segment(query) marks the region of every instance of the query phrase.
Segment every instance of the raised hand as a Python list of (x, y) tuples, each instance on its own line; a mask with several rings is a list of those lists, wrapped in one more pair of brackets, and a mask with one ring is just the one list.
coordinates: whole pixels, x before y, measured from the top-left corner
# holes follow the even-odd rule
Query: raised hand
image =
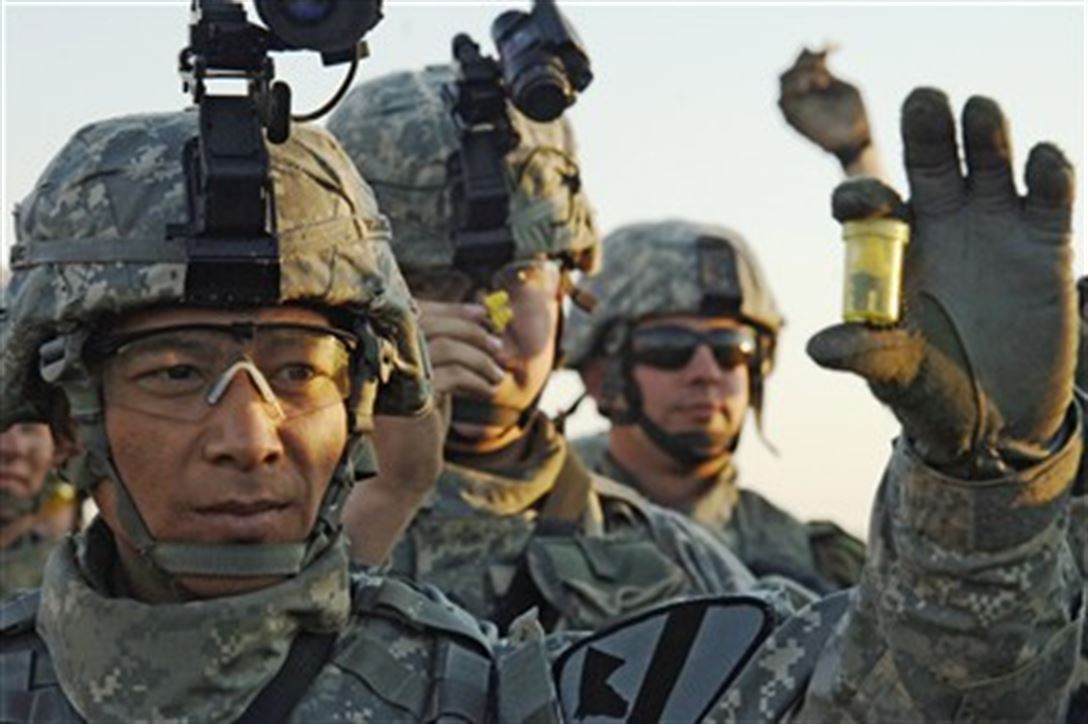
[(833, 195), (833, 213), (839, 221), (896, 215), (911, 220), (911, 240), (905, 254), (903, 318), (897, 329), (877, 330), (858, 324), (841, 324), (820, 332), (809, 343), (809, 353), (821, 366), (852, 371), (867, 379), (875, 395), (891, 407), (917, 451), (931, 465), (963, 477), (993, 477), (1043, 459), (1052, 451), (1070, 407), (1076, 350), (1077, 316), (1072, 264), (1071, 231), (1074, 178), (1072, 166), (1055, 146), (1043, 142), (1031, 150), (1026, 169), (1027, 195), (1018, 196), (1012, 176), (1006, 121), (998, 105), (988, 98), (972, 97), (964, 107), (962, 125), (967, 174), (962, 173), (949, 100), (939, 90), (923, 88), (910, 93), (902, 108), (902, 131), (912, 200), (905, 207), (893, 190), (870, 178), (846, 182)]

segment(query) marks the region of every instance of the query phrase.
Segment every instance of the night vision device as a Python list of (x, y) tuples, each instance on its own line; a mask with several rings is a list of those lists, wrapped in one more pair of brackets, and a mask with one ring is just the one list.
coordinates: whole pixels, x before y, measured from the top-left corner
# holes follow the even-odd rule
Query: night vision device
[(508, 100), (527, 117), (541, 123), (556, 121), (593, 79), (589, 58), (575, 30), (551, 0), (534, 0), (531, 12), (505, 11), (492, 23), (492, 33), (499, 59), (482, 54), (479, 45), (463, 32), (454, 37), (452, 47), (457, 69), (456, 80), (444, 88), (444, 95), (458, 134), (459, 150), (448, 160), (456, 219), (454, 267), (475, 279), (485, 280), (491, 272), (514, 259), (516, 245), (507, 224), (510, 199), (503, 158), (518, 146), (520, 139), (509, 114)]
[[(291, 121), (309, 121), (326, 114), (349, 88), (360, 60), (369, 54), (363, 36), (381, 20), (381, 0), (253, 0), (265, 27), (250, 23), (239, 0), (191, 0), (189, 43), (179, 54), (179, 69), (185, 89), (198, 107), (199, 133), (185, 148), (183, 161), (186, 173), (189, 217), (186, 223), (172, 225), (167, 234), (185, 247), (190, 268), (185, 280), (187, 297), (198, 302), (217, 305), (273, 303), (279, 293), (279, 255), (272, 190), (268, 179), (269, 161), (265, 141), (280, 144), (289, 138)], [(290, 87), (276, 80), (272, 52), (299, 50), (318, 52), (325, 65), (350, 64), (343, 83), (331, 99), (315, 112), (292, 116)], [(233, 95), (210, 92), (209, 82), (241, 82), (245, 92)]]

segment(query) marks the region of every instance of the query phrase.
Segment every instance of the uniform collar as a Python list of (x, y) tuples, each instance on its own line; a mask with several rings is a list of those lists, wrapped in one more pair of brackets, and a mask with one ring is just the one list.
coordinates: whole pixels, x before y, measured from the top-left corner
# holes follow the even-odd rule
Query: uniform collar
[[(729, 523), (739, 502), (739, 490), (737, 484), (737, 471), (731, 460), (719, 473), (706, 481), (702, 491), (695, 500), (685, 505), (672, 508), (697, 522), (716, 530), (723, 528)], [(625, 484), (647, 495), (638, 477), (615, 459), (606, 448), (601, 455), (595, 469), (604, 476)]]
[(545, 415), (537, 413), (527, 428), (525, 436), (499, 451), (482, 455), (447, 455), (446, 463), (428, 507), (442, 513), (461, 514), (473, 511), (484, 511), (499, 515), (514, 515), (529, 512), (544, 499), (555, 483), (568, 453), (568, 444)]
[(86, 535), (71, 539), (57, 549), (46, 567), (37, 627), (50, 652), (62, 690), (86, 720), (234, 721), (281, 666), (298, 631), (336, 631), (346, 624), (350, 610), (346, 545), (341, 539), (295, 578), (248, 594), (217, 599), (153, 605), (108, 593), (109, 568), (118, 562), (111, 535), (99, 520)]

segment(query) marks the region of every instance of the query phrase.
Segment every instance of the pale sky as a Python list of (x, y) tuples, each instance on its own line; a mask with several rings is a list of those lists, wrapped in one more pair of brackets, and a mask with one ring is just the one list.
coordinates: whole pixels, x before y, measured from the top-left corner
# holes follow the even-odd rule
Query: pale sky
[[(626, 223), (676, 216), (724, 224), (744, 232), (759, 256), (789, 323), (780, 342), (778, 366), (767, 386), (766, 430), (782, 455), (773, 458), (749, 429), (739, 451), (742, 481), (803, 518), (831, 517), (857, 533), (865, 532), (871, 498), (898, 426), (855, 378), (820, 370), (803, 354), (806, 338), (839, 317), (842, 253), (839, 230), (829, 214), (829, 194), (839, 179), (837, 163), (803, 141), (783, 122), (776, 106), (777, 78), (803, 46), (835, 42), (832, 70), (862, 87), (891, 181), (905, 194), (898, 135), (898, 106), (913, 86), (932, 85), (947, 91), (957, 111), (973, 92), (993, 96), (1009, 114), (1019, 180), (1030, 145), (1044, 139), (1059, 144), (1081, 172), (1084, 166), (1084, 10), (1081, 3), (778, 4), (561, 2), (589, 49), (596, 79), (571, 113), (580, 142), (583, 177), (605, 232)], [(131, 112), (177, 109), (188, 103), (176, 74), (176, 57), (187, 38), (188, 0), (128, 1), (64, 0), (2, 0), (3, 259), (15, 238), (9, 213), (68, 137), (86, 122)], [(452, 34), (466, 30), (490, 50), (489, 22), (503, 10), (530, 3), (386, 2), (384, 21), (370, 36), (372, 56), (360, 69), (359, 79), (449, 60)], [(323, 70), (313, 58), (279, 60), (280, 76), (292, 83), (298, 111), (317, 106), (339, 84), (340, 69)], [(549, 389), (545, 406), (551, 409), (578, 394), (576, 377), (564, 372)], [(1083, 185), (1075, 218), (1079, 273), (1085, 270)], [(588, 403), (569, 427), (574, 433), (602, 427)]]

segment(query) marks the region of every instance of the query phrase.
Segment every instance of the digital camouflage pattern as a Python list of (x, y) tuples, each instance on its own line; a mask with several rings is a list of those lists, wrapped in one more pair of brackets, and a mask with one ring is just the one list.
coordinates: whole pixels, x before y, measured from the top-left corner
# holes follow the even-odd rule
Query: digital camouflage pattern
[[(184, 303), (186, 267), (183, 243), (166, 240), (167, 226), (188, 221), (182, 153), (183, 145), (196, 134), (196, 112), (126, 116), (85, 126), (63, 148), (16, 211), (17, 244), (12, 248), (13, 274), (7, 289), (5, 324), (0, 325), (0, 409), (15, 412), (30, 404), (44, 418), (50, 411), (42, 408), (48, 398), (38, 373), (39, 347), (61, 329), (89, 328), (105, 316), (158, 304)], [(389, 228), (373, 196), (332, 136), (315, 126), (295, 126), (289, 143), (270, 146), (270, 176), (276, 191), (277, 234), (282, 258), (280, 301), (304, 301), (351, 309), (366, 315), (384, 350), (374, 364), (389, 381), (378, 401), (384, 412), (412, 414), (429, 401), (429, 382), (414, 319), (414, 307), (389, 248)], [(358, 412), (361, 426), (368, 424), (370, 396), (364, 395)]]
[[(626, 225), (608, 234), (602, 242), (602, 273), (582, 282), (583, 288), (597, 300), (591, 314), (576, 308), (569, 315), (564, 344), (569, 366), (576, 368), (593, 356), (602, 354), (604, 344), (618, 351), (623, 339), (606, 340), (617, 322), (636, 322), (648, 316), (668, 314), (702, 314), (707, 291), (702, 280), (713, 281), (716, 292), (728, 292), (738, 303), (738, 317), (765, 329), (773, 338), (784, 323), (766, 279), (746, 241), (738, 232), (724, 227), (678, 220)], [(719, 256), (714, 258), (699, 257), (697, 241), (705, 237), (725, 240), (733, 251), (733, 263)]]
[[(865, 560), (865, 544), (829, 521), (802, 522), (758, 493), (739, 486), (736, 468), (729, 463), (707, 486), (704, 492), (692, 505), (676, 510), (710, 530), (758, 576), (780, 575), (820, 592), (851, 586), (858, 582)], [(581, 457), (593, 470), (610, 479), (639, 490), (641, 485), (636, 474), (620, 465), (608, 452), (608, 432), (574, 439), (570, 442)]]
[(905, 442), (899, 440), (876, 498), (869, 561), (859, 587), (816, 604), (776, 630), (721, 699), (711, 719), (718, 721), (776, 720), (795, 721), (980, 721), (1003, 720), (1060, 721), (1068, 698), (1085, 610), (1076, 604), (1084, 583), (1067, 544), (1069, 490), (1082, 450), (1080, 426), (1048, 462), (985, 485), (950, 478), (925, 466)]
[[(1077, 681), (1074, 670), (1085, 613), (1081, 599), (1083, 581), (1067, 541), (1070, 487), (1082, 450), (1079, 408), (1076, 423), (1065, 430), (1055, 454), (1046, 462), (1002, 479), (980, 482), (955, 479), (926, 466), (904, 439), (897, 441), (874, 504), (871, 554), (859, 586), (819, 599), (799, 597), (785, 613), (779, 599), (774, 626), (715, 702), (705, 720), (722, 722), (1065, 721), (1066, 706)], [(618, 680), (646, 670), (645, 658), (636, 650), (632, 659), (612, 661), (608, 674)], [(623, 714), (633, 702), (612, 696), (609, 707)], [(548, 649), (553, 657), (563, 654), (561, 645)], [(1071, 710), (1069, 723), (1084, 719)]]
[[(602, 482), (580, 494), (584, 500), (575, 535), (538, 533), (536, 522), (544, 503), (557, 489), (567, 453), (567, 444), (544, 417), (538, 415), (517, 447), (517, 459), (498, 461), (479, 456), (461, 462), (448, 457), (434, 495), (419, 513), (393, 555), (393, 570), (437, 586), (478, 616), (496, 616), (506, 603), (516, 573), (524, 566), (542, 596), (558, 616), (552, 628), (594, 628), (625, 613), (682, 593), (736, 590), (750, 575), (707, 534), (677, 517), (619, 489), (610, 493)], [(459, 147), (454, 125), (442, 96), (442, 85), (455, 80), (451, 67), (438, 67), (418, 73), (395, 73), (357, 87), (328, 122), (373, 188), (394, 226), (394, 250), (405, 274), (453, 269), (455, 218), (448, 162)], [(570, 128), (564, 120), (540, 125), (510, 111), (522, 143), (506, 157), (512, 195), (509, 221), (518, 258), (561, 257), (584, 269), (591, 267), (598, 245), (588, 202), (581, 187)]]
[[(452, 181), (446, 164), (458, 149), (457, 133), (442, 95), (442, 86), (455, 80), (454, 68), (438, 65), (419, 72), (396, 72), (356, 86), (331, 115), (326, 126), (338, 138), (377, 195), (381, 208), (393, 222), (397, 259), (406, 274), (453, 267), (455, 210), (451, 198)], [(589, 203), (581, 184), (572, 130), (565, 120), (542, 124), (530, 120), (510, 106), (510, 116), (522, 143), (505, 157), (511, 194), (508, 224), (516, 244), (515, 258), (530, 258), (540, 255), (568, 258), (572, 264), (586, 270), (594, 267), (599, 243)]]
[(478, 617), (493, 618), (509, 591), (518, 567), (525, 565), (535, 586), (558, 617), (551, 630), (595, 629), (623, 615), (683, 594), (732, 593), (752, 586), (755, 580), (745, 567), (706, 532), (677, 514), (654, 505), (632, 491), (595, 475), (575, 530), (552, 535), (536, 532), (541, 503), (556, 489), (568, 444), (542, 415), (534, 422), (532, 452), (524, 459), (504, 465), (461, 465), (447, 460), (433, 495), (418, 513), (392, 555), (391, 566), (394, 571), (435, 586)]
[[(349, 577), (343, 540), (296, 578), (248, 594), (181, 604), (144, 605), (124, 595), (111, 573), (116, 554), (108, 531), (98, 523), (84, 535), (65, 544), (51, 559), (37, 610), (37, 633), (32, 632), (33, 621), (5, 621), (0, 653), (7, 677), (26, 675), (39, 695), (58, 685), (69, 705), (87, 721), (159, 721), (198, 722), (235, 720), (282, 665), (295, 633), (338, 633), (333, 653), (287, 721), (432, 721), (440, 715), (459, 715), (468, 721), (513, 720), (510, 709), (496, 711), (489, 695), (492, 676), (512, 675), (502, 654), (517, 653), (520, 641), (493, 647), (493, 630), (453, 606), (439, 594), (356, 571)], [(33, 663), (13, 652), (20, 640), (40, 636), (48, 646), (48, 657), (38, 652)], [(14, 701), (6, 690), (0, 709)], [(15, 716), (5, 709), (0, 714), (6, 722)]]

